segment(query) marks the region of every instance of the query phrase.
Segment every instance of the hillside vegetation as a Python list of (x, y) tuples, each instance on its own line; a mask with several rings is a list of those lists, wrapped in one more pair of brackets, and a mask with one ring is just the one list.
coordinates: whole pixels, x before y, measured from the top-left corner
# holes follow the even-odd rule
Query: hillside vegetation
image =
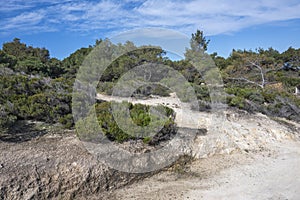
[[(188, 60), (193, 51), (206, 51), (208, 43), (201, 31), (197, 31), (191, 38), (191, 46), (186, 53), (186, 59), (178, 61), (173, 61), (166, 57), (166, 53), (159, 47), (149, 47), (145, 49), (138, 49), (131, 41), (124, 44), (113, 44), (108, 40), (97, 40), (93, 46), (79, 49), (63, 60), (51, 58), (47, 49), (28, 46), (16, 38), (11, 42), (4, 43), (0, 52), (0, 128), (2, 132), (7, 132), (14, 126), (16, 122), (25, 120), (40, 121), (50, 124), (58, 124), (67, 129), (74, 128), (71, 105), (72, 99), (72, 89), (77, 72), (84, 60), (95, 47), (102, 43), (106, 43), (108, 47), (108, 54), (112, 55), (114, 50), (125, 49), (129, 52), (115, 60), (106, 70), (100, 80), (96, 90), (100, 93), (111, 94), (114, 86), (121, 76), (138, 65), (153, 63), (166, 65), (180, 72), (194, 88), (199, 102), (200, 111), (210, 111), (210, 98), (209, 91), (202, 76)], [(290, 48), (281, 53), (272, 48), (266, 50), (260, 48), (254, 51), (250, 50), (233, 50), (228, 58), (224, 58), (214, 53), (210, 55), (219, 69), (223, 79), (227, 102), (230, 107), (234, 107), (251, 112), (258, 112), (275, 117), (282, 117), (299, 122), (300, 108), (300, 98), (295, 94), (295, 88), (300, 86), (300, 49)], [(122, 141), (132, 138), (115, 128), (115, 122), (109, 111), (109, 103), (101, 103), (97, 102), (96, 109), (100, 125), (106, 128), (106, 134), (115, 140)], [(168, 96), (171, 90), (158, 84), (151, 84), (139, 88), (131, 95), (137, 98), (143, 98), (153, 95)], [(131, 106), (135, 123), (139, 126), (146, 126), (150, 118), (146, 112), (149, 108), (141, 105)], [(148, 141), (147, 137), (143, 137), (146, 143)]]

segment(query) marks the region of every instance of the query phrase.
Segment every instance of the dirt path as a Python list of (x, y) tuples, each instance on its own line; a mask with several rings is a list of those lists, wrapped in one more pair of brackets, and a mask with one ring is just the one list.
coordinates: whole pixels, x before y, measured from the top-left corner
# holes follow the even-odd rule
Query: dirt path
[(243, 153), (239, 152), (229, 155), (218, 155), (210, 158), (197, 160), (191, 164), (188, 172), (181, 174), (177, 172), (164, 172), (137, 183), (125, 188), (117, 190), (111, 195), (110, 199), (117, 199), (136, 200), (140, 199), (151, 200), (164, 200), (173, 199), (196, 200), (202, 199), (205, 200), (238, 200), (242, 199), (249, 200), (296, 200), (300, 199), (300, 172), (299, 168), (300, 164), (300, 144), (295, 142), (277, 144), (272, 151), (263, 151), (259, 153)]
[[(199, 154), (198, 158), (206, 158), (204, 159), (198, 159), (189, 165), (189, 170), (166, 171), (124, 188), (113, 192), (108, 199), (120, 199), (136, 200), (140, 199), (151, 200), (164, 200), (175, 199), (196, 200), (200, 199), (207, 200), (238, 200), (242, 199), (249, 200), (300, 200), (300, 142), (296, 139), (299, 135), (299, 124), (294, 124), (288, 120), (284, 120), (294, 126), (293, 130), (260, 114), (254, 115), (242, 115), (232, 112), (222, 126), (217, 128), (218, 134), (209, 135), (197, 139), (195, 145), (194, 151), (196, 155)], [(188, 106), (177, 101), (176, 96), (154, 98), (147, 100), (140, 100), (110, 97), (98, 94), (97, 98), (112, 101), (128, 101), (134, 103), (140, 103), (150, 105), (162, 104), (171, 107), (177, 113), (176, 122), (179, 127), (190, 127), (189, 117), (198, 120), (198, 128), (202, 126), (207, 127), (211, 118), (210, 113), (196, 112), (190, 110)]]
[(170, 97), (155, 97), (147, 99), (140, 99), (121, 97), (116, 97), (100, 94), (98, 93), (96, 97), (98, 99), (99, 99), (107, 101), (114, 101), (119, 102), (126, 101), (134, 104), (138, 104), (138, 103), (142, 104), (155, 106), (159, 105), (163, 105), (173, 109), (175, 111), (176, 115), (175, 122), (176, 122), (178, 127), (199, 128), (207, 128), (206, 124), (210, 124), (211, 116), (211, 114), (203, 112), (198, 112), (191, 110), (190, 105), (191, 104), (181, 102), (177, 97), (175, 93), (171, 93)]
[(254, 155), (252, 163), (244, 165), (237, 165), (223, 171), (218, 175), (212, 177), (209, 181), (204, 183), (200, 181), (194, 185), (206, 186), (213, 185), (204, 190), (197, 188), (190, 190), (186, 193), (185, 197), (191, 199), (229, 199), (233, 200), (246, 199), (253, 199), (286, 200), (284, 199), (293, 200), (300, 199), (300, 172), (299, 168), (300, 164), (300, 147), (299, 143), (295, 143), (289, 142), (276, 147), (278, 149), (275, 155), (264, 156), (257, 154)]

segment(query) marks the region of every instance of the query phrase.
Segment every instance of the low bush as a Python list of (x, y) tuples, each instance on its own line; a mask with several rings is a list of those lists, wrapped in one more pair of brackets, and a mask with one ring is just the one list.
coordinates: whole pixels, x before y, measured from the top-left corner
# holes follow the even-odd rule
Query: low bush
[[(169, 134), (170, 134), (169, 130), (171, 127), (175, 127), (174, 118), (175, 118), (173, 110), (169, 108), (165, 107), (151, 107), (157, 109), (165, 109), (166, 119), (165, 117), (163, 122), (162, 119), (157, 116), (150, 114), (150, 106), (139, 104), (134, 105), (130, 103), (124, 102), (120, 103), (110, 102), (103, 102), (101, 103), (97, 103), (95, 107), (98, 121), (101, 128), (103, 132), (107, 137), (109, 139), (114, 141), (121, 142), (131, 139), (142, 139), (146, 143), (150, 143), (153, 138), (151, 137), (152, 133), (148, 135), (142, 132), (143, 130), (142, 128), (150, 125), (150, 121), (153, 127), (150, 127), (151, 130), (163, 123), (163, 128), (155, 135), (159, 135), (160, 138), (164, 137)], [(122, 118), (122, 124), (131, 124), (128, 120), (132, 120), (135, 125), (134, 131), (132, 127), (132, 133), (126, 133), (126, 130), (122, 130), (122, 129), (116, 121), (112, 111), (112, 104), (116, 104), (118, 106), (124, 106), (128, 108), (130, 113), (130, 117), (126, 119)], [(133, 132), (137, 132), (138, 134), (137, 136), (133, 136)], [(131, 127), (127, 127), (127, 131), (131, 129)], [(120, 113), (116, 113), (117, 115)]]

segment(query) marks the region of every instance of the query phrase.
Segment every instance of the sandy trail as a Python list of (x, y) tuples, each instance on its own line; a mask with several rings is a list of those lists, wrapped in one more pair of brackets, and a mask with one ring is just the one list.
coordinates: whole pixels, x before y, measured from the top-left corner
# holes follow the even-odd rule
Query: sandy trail
[(191, 104), (181, 102), (177, 97), (175, 93), (171, 93), (170, 97), (158, 97), (154, 96), (153, 98), (145, 99), (139, 99), (122, 97), (110, 96), (97, 93), (96, 99), (99, 99), (107, 101), (111, 101), (120, 102), (125, 101), (129, 102), (133, 104), (142, 104), (155, 106), (159, 105), (163, 105), (173, 109), (175, 111), (176, 115), (175, 121), (178, 127), (201, 128), (207, 128), (207, 124), (210, 124), (210, 121), (212, 117), (211, 114), (203, 112), (198, 112), (191, 110), (190, 105)]
[[(120, 199), (136, 200), (140, 199), (151, 200), (166, 200), (173, 199), (196, 200), (200, 199), (207, 200), (238, 200), (242, 199), (249, 200), (300, 200), (300, 142), (296, 139), (299, 134), (299, 124), (285, 120), (286, 122), (295, 127), (294, 131), (260, 114), (256, 115), (242, 116), (232, 112), (222, 127), (219, 127), (220, 135), (208, 135), (197, 140), (195, 151), (200, 150), (208, 154), (213, 153), (208, 158), (202, 159), (198, 159), (189, 165), (189, 170), (185, 173), (180, 173), (172, 171), (165, 171), (137, 183), (115, 191), (111, 193), (109, 199)], [(174, 94), (170, 97), (159, 97), (146, 100), (139, 100), (124, 98), (114, 97), (98, 94), (96, 98), (111, 101), (126, 101), (150, 105), (157, 105), (159, 104), (168, 106), (176, 112), (176, 122), (179, 127), (204, 128), (208, 127), (211, 119), (211, 113), (198, 112), (192, 111), (187, 104), (180, 103)], [(196, 127), (192, 122), (190, 118), (197, 119)], [(232, 149), (229, 151), (223, 151), (221, 150)], [(228, 154), (219, 152), (230, 152)], [(227, 144), (223, 139), (228, 140)]]
[(109, 199), (117, 199), (136, 200), (140, 199), (151, 200), (166, 200), (170, 199), (197, 200), (201, 199), (206, 200), (295, 200), (300, 200), (300, 172), (299, 168), (300, 164), (300, 147), (299, 143), (293, 142), (279, 144), (275, 148), (274, 152), (260, 152), (260, 154), (248, 153), (236, 153), (229, 155), (218, 155), (210, 158), (197, 160), (191, 164), (189, 172), (183, 175), (173, 172), (164, 172), (132, 185), (116, 191), (112, 194)]
[(185, 195), (185, 199), (212, 199), (210, 200), (227, 199), (236, 200), (243, 199), (256, 200), (254, 199), (283, 200), (287, 199), (290, 200), (295, 200), (300, 199), (300, 172), (299, 168), (300, 164), (300, 147), (299, 143), (293, 143), (289, 142), (276, 147), (277, 149), (276, 155), (263, 156), (259, 155), (254, 155), (254, 160), (252, 163), (244, 165), (238, 165), (225, 170), (218, 175), (211, 178), (208, 182), (198, 181), (195, 182), (195, 186), (209, 186), (210, 183), (212, 186), (207, 189), (203, 190), (201, 188), (189, 190)]

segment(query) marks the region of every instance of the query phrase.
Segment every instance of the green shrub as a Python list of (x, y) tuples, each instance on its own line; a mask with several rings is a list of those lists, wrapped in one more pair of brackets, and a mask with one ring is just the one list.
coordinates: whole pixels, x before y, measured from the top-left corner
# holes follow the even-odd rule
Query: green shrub
[(1, 105), (0, 103), (0, 131), (4, 131), (11, 127), (15, 122), (17, 119), (17, 117), (11, 114), (9, 110), (11, 110), (5, 105)]
[(59, 122), (63, 125), (64, 125), (64, 127), (68, 129), (72, 128), (74, 124), (73, 119), (73, 118), (72, 114), (66, 114), (68, 115), (64, 115), (59, 118)]
[[(129, 124), (128, 120), (132, 120), (134, 124), (138, 125), (132, 129), (132, 133), (134, 132), (138, 132), (139, 136), (133, 136), (123, 131), (116, 122), (112, 113), (112, 102), (103, 102), (101, 103), (97, 103), (95, 107), (96, 112), (98, 121), (101, 128), (104, 134), (111, 140), (115, 140), (121, 142), (131, 139), (139, 138), (144, 140), (142, 141), (149, 143), (151, 139), (151, 137), (145, 133), (142, 132), (142, 127), (149, 126), (151, 121), (153, 127), (149, 127), (151, 128), (160, 127), (161, 123), (163, 123), (160, 118), (149, 113), (151, 107), (146, 105), (138, 104), (134, 105), (126, 102), (118, 103), (113, 102), (118, 106), (125, 106), (129, 109), (130, 115), (129, 119), (121, 118), (123, 124)], [(159, 131), (163, 135), (167, 134), (167, 129), (169, 129), (171, 125), (174, 125), (174, 117), (174, 113), (172, 109), (165, 107), (161, 106), (153, 107), (155, 109), (165, 109), (165, 112), (168, 117), (163, 125), (163, 129)], [(127, 127), (129, 131), (131, 127)]]
[(145, 137), (143, 140), (143, 143), (148, 144), (151, 140), (153, 138), (149, 137)]
[(239, 107), (237, 108), (243, 109), (244, 107), (244, 99), (245, 98), (236, 96), (232, 98), (229, 103), (230, 106)]

